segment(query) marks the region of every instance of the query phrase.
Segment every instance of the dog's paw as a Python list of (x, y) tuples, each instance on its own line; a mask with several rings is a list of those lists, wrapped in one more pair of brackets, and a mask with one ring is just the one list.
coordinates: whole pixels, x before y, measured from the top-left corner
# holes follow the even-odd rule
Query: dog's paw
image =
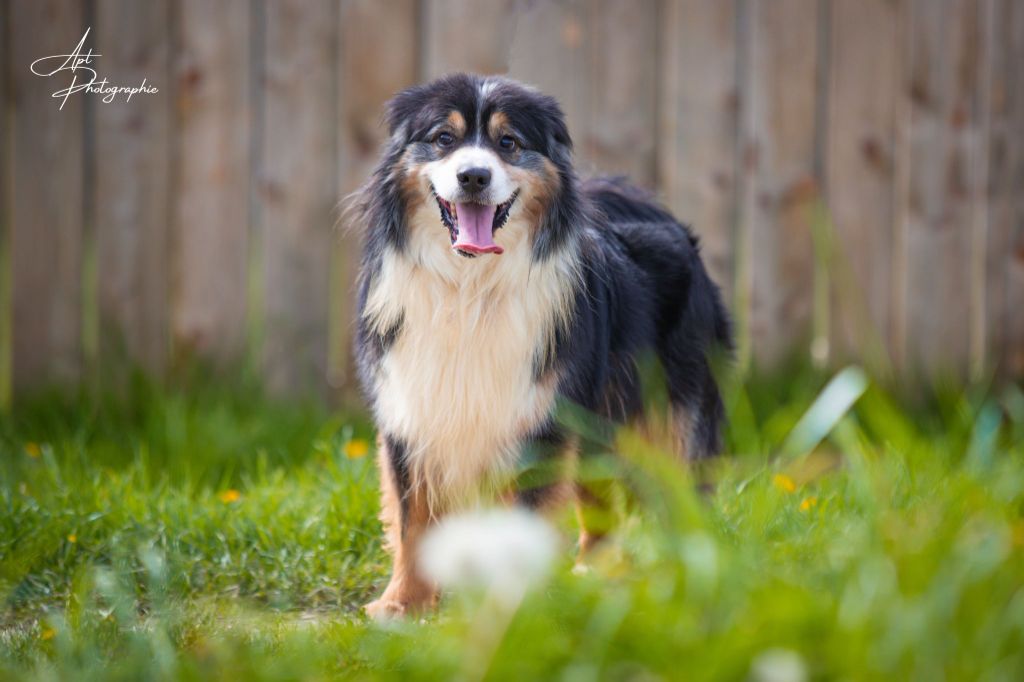
[(390, 599), (381, 598), (369, 603), (364, 606), (364, 610), (368, 616), (374, 620), (381, 622), (403, 618), (406, 614), (406, 605), (399, 601)]

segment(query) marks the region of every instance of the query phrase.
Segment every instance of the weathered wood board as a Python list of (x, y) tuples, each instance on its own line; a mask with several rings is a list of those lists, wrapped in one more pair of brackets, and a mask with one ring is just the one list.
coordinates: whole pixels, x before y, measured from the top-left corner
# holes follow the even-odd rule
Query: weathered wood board
[[(10, 5), (11, 104), (13, 116), (10, 156), (11, 160), (10, 256), (13, 297), (12, 349), (14, 389), (76, 380), (81, 372), (82, 251), (85, 214), (85, 95), (75, 92), (64, 101), (51, 95), (85, 75), (66, 71), (42, 78), (29, 69), (38, 58), (70, 53), (85, 33), (83, 4), (74, 0), (40, 0), (36, 2), (17, 2)], [(36, 70), (47, 74), (60, 66), (60, 60), (39, 63)]]
[(250, 247), (252, 152), (252, 6), (244, 0), (228, 0), (213, 3), (202, 0), (185, 0), (174, 4), (174, 105), (175, 109), (171, 196), (171, 324), (173, 349), (176, 355), (198, 354), (220, 363), (238, 362), (246, 352), (247, 280)]
[(133, 0), (97, 0), (93, 35), (97, 51), (102, 54), (103, 75), (113, 83), (136, 87), (144, 82), (158, 89), (159, 93), (115, 97), (112, 102), (94, 104), (95, 149), (91, 165), (97, 265), (101, 355), (105, 365), (114, 366), (127, 360), (157, 374), (164, 370), (168, 351), (168, 308), (169, 258), (171, 129), (172, 115), (169, 24), (171, 9), (169, 0), (140, 3)]
[(257, 187), (258, 220), (262, 242), (263, 340), (261, 358), (266, 383), (273, 392), (297, 394), (315, 387), (322, 390), (326, 385), (327, 366), (329, 269), (338, 172), (336, 110), (337, 62), (336, 3), (326, 0), (311, 3), (304, 0), (286, 0), (264, 4), (264, 71), (259, 82), (261, 107), (260, 160)]

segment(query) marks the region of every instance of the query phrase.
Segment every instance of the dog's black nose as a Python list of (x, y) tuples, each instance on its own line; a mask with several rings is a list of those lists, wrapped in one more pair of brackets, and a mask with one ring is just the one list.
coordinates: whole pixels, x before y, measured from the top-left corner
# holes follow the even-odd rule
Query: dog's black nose
[(457, 173), (457, 178), (462, 189), (469, 191), (477, 191), (485, 189), (489, 185), (491, 178), (491, 171), (485, 168), (479, 167), (473, 167), (461, 171)]

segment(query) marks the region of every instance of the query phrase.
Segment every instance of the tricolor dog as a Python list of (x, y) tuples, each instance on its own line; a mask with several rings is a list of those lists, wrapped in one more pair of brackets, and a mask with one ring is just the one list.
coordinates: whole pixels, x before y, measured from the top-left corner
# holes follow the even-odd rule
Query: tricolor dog
[[(589, 502), (570, 478), (514, 489), (524, 460), (575, 461), (578, 441), (553, 418), (556, 405), (569, 401), (613, 423), (637, 418), (643, 406), (636, 360), (648, 352), (661, 360), (682, 454), (692, 460), (717, 452), (724, 410), (708, 358), (714, 351), (731, 346), (730, 324), (717, 288), (703, 266), (695, 236), (647, 194), (617, 179), (580, 180), (573, 169), (572, 144), (563, 114), (554, 98), (505, 78), (457, 74), (400, 92), (386, 107), (389, 138), (377, 168), (360, 195), (359, 212), (365, 239), (358, 290), (357, 355), (360, 376), (378, 425), (383, 518), (394, 562), (392, 579), (381, 597), (366, 608), (372, 616), (396, 615), (434, 604), (437, 590), (416, 572), (417, 545), (425, 530), (440, 517), (490, 494), (536, 509), (574, 495), (578, 505)], [(583, 527), (581, 551), (596, 538)]]

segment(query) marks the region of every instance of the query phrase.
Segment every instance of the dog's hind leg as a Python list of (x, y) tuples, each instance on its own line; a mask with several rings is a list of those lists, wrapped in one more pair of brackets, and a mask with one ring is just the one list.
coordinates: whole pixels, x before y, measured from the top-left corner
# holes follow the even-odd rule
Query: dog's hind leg
[(533, 511), (546, 514), (559, 514), (571, 501), (575, 506), (579, 527), (579, 563), (585, 561), (586, 555), (611, 529), (614, 523), (611, 500), (611, 489), (608, 481), (579, 481), (580, 444), (577, 437), (568, 436), (558, 427), (549, 424), (527, 440), (523, 448), (524, 471), (516, 479), (515, 503)]
[(721, 449), (721, 432), (725, 418), (724, 406), (705, 349), (686, 334), (688, 330), (676, 330), (658, 352), (665, 371), (674, 427), (676, 431), (680, 452), (684, 458), (691, 461), (705, 458), (717, 454)]
[(614, 528), (617, 521), (613, 502), (614, 484), (613, 480), (590, 480), (578, 482), (576, 488), (576, 515), (579, 526), (578, 553), (576, 561), (577, 567), (585, 567), (589, 556), (593, 550)]
[(426, 492), (414, 487), (406, 459), (406, 445), (397, 439), (378, 437), (378, 462), (382, 489), (381, 518), (385, 528), (387, 547), (392, 556), (393, 565), (391, 578), (381, 597), (365, 606), (366, 613), (376, 619), (392, 618), (434, 606), (437, 600), (437, 588), (421, 577), (416, 565), (419, 543), (430, 522), (430, 514)]

